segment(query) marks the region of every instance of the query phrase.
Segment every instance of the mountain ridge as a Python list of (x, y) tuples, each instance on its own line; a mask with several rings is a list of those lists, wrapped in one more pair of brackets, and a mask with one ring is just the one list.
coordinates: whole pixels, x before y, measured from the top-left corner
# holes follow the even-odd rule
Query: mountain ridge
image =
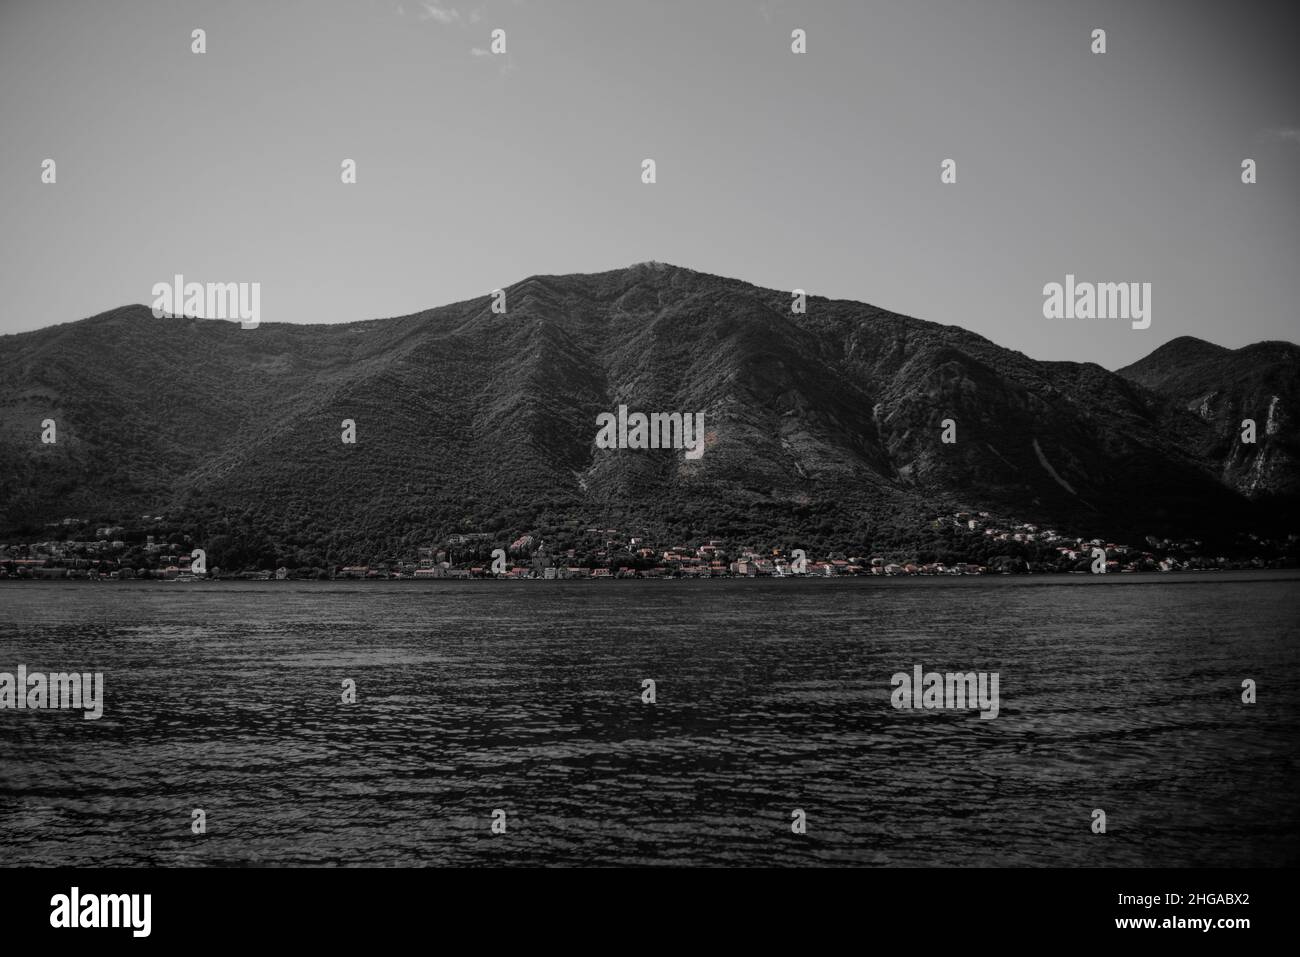
[[(733, 534), (766, 540), (899, 541), (944, 510), (975, 506), (1109, 535), (1194, 534), (1226, 539), (1246, 528), (1274, 533), (1294, 516), (1296, 367), (1288, 343), (1246, 353), (1181, 336), (1115, 373), (1093, 363), (1035, 360), (967, 330), (844, 300), (809, 296), (806, 315), (791, 314), (789, 293), (668, 264), (649, 263), (598, 273), (530, 276), (505, 288), (507, 313), (496, 314), (487, 295), (394, 317), (323, 324), (262, 323), (253, 331), (228, 322), (153, 315), (145, 305), (122, 306), (76, 322), (0, 337), (0, 373), (10, 388), (0, 403), (0, 536), (30, 533), (79, 510), (110, 516), (164, 511), (199, 537), (228, 526), (313, 549), (361, 555), (471, 531), (618, 523), (680, 536)], [(666, 452), (595, 449), (595, 416), (623, 404), (635, 411), (704, 411), (709, 441), (699, 462)], [(1233, 417), (1258, 408), (1261, 438), (1257, 448), (1233, 440)], [(40, 421), (58, 422), (59, 442), (39, 444)], [(1188, 403), (1216, 382), (1209, 415)], [(339, 441), (344, 418), (357, 422), (357, 445)], [(940, 441), (945, 419), (956, 422), (956, 444)]]
[[(508, 292), (520, 290), (532, 284), (564, 280), (591, 280), (649, 272), (665, 272), (680, 273), (767, 293), (777, 293), (775, 289), (760, 286), (748, 281), (660, 261), (642, 261), (631, 265), (592, 273), (543, 273), (531, 274), (504, 288)], [(1183, 335), (1171, 339), (1130, 363), (1110, 371), (1121, 374), (1171, 349), (1183, 349), (1188, 344), (1199, 349), (1227, 353), (1269, 346), (1300, 347), (1285, 340), (1261, 340), (1234, 348), (1221, 345), (1191, 335)], [(305, 326), (311, 328), (323, 326), (357, 326), (369, 323), (419, 318), (444, 310), (475, 307), (480, 303), (490, 303), (491, 296), (477, 296), (407, 313), (336, 322), (296, 323), (265, 321), (261, 325)], [(852, 305), (938, 327), (956, 329), (995, 346), (992, 340), (955, 323), (942, 323), (884, 309), (856, 300), (831, 298), (809, 294), (809, 301)], [(127, 303), (84, 318), (14, 333), (0, 334), (0, 342), (8, 337), (28, 335), (52, 329), (105, 320), (124, 312), (151, 311), (151, 307), (142, 303)], [(1046, 363), (1056, 362), (1102, 366), (1096, 363), (1064, 359), (1039, 359), (1031, 361)], [(182, 318), (179, 314), (167, 318)]]

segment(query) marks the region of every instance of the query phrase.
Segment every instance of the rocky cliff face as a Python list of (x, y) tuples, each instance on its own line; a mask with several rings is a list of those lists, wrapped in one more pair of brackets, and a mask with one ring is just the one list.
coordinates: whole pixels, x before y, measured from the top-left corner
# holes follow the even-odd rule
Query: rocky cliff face
[[(1139, 362), (1120, 370), (1119, 374), (1158, 393), (1178, 408), (1194, 414), (1206, 427), (1194, 438), (1195, 452), (1225, 485), (1250, 498), (1300, 494), (1300, 449), (1297, 413), (1300, 409), (1300, 347), (1287, 342), (1262, 342), (1231, 351), (1187, 336), (1167, 343)], [(1255, 443), (1242, 441), (1246, 419), (1254, 423)]]

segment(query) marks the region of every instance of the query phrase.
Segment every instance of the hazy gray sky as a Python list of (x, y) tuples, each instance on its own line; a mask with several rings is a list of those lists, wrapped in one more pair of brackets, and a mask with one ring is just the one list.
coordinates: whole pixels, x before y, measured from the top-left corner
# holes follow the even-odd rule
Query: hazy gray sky
[[(1184, 333), (1234, 347), (1264, 338), (1300, 339), (1300, 46), (1292, 4), (1055, 0), (580, 2), (503, 0), (230, 2), (0, 0), (0, 333), (32, 329), (151, 299), (151, 286), (181, 272), (188, 280), (261, 282), (261, 321), (334, 322), (397, 315), (476, 296), (536, 273), (594, 272), (654, 259), (778, 288), (864, 301), (925, 319), (961, 325), (1037, 358), (1095, 360), (1113, 369)], [(1042, 287), (1070, 273), (1082, 280), (1152, 282), (1152, 326), (1140, 332), (1121, 321), (1044, 319)], [(483, 55), (494, 27), (506, 30), (507, 56)], [(1258, 184), (1240, 183), (1242, 158), (1258, 161)], [(1108, 53), (1089, 52), (1092, 28), (1107, 29)], [(343, 158), (357, 160), (357, 185), (339, 182)], [(790, 31), (807, 30), (808, 53), (790, 53)], [(957, 184), (940, 184), (940, 162), (957, 160)], [(640, 162), (655, 158), (659, 182), (642, 185)], [(192, 29), (206, 29), (207, 53), (191, 54)], [(57, 184), (40, 182), (44, 158), (57, 160)]]

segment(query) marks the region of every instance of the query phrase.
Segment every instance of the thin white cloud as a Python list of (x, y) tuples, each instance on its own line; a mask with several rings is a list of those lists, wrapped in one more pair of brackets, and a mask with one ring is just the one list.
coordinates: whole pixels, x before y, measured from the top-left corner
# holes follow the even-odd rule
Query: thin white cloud
[(1266, 131), (1266, 135), (1270, 140), (1290, 143), (1300, 145), (1300, 128), (1292, 127), (1277, 127)]
[(456, 8), (443, 8), (436, 3), (422, 2), (424, 12), (419, 15), (419, 20), (433, 20), (442, 24), (450, 24), (461, 20), (461, 15)]

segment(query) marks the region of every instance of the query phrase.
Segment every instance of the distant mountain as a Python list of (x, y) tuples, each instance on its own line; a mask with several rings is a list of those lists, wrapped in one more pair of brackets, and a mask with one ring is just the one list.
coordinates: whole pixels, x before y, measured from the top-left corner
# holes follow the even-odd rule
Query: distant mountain
[[(461, 532), (515, 533), (591, 526), (645, 529), (659, 535), (731, 537), (754, 543), (869, 547), (917, 540), (936, 515), (968, 507), (1134, 542), (1146, 534), (1226, 537), (1246, 528), (1273, 534), (1294, 516), (1297, 385), (1295, 345), (1268, 342), (1233, 352), (1195, 340), (1175, 340), (1117, 375), (1093, 364), (1036, 361), (968, 332), (850, 302), (809, 297), (807, 315), (791, 314), (790, 294), (660, 263), (596, 274), (532, 277), (506, 289), (507, 313), (495, 314), (488, 296), (397, 318), (321, 326), (268, 323), (247, 331), (230, 322), (155, 317), (139, 304), (0, 341), (0, 541), (25, 540), (67, 516), (107, 522), (165, 513), (171, 526), (205, 540), (218, 535), (266, 540), (309, 557), (339, 560), (403, 551)], [(707, 452), (692, 462), (678, 450), (606, 450), (595, 447), (596, 417), (624, 403), (633, 412), (704, 412)], [(1237, 423), (1251, 412), (1260, 424), (1260, 446), (1240, 448)], [(40, 443), (41, 421), (56, 420), (58, 444)], [(357, 444), (340, 442), (343, 419), (356, 420)], [(939, 441), (945, 418), (956, 422), (956, 444)]]
[[(1217, 477), (1226, 485), (1251, 498), (1300, 494), (1300, 449), (1297, 414), (1300, 409), (1300, 346), (1285, 342), (1267, 340), (1232, 351), (1191, 337), (1182, 337), (1165, 344), (1140, 361), (1120, 370), (1118, 374), (1166, 397), (1180, 409), (1191, 412), (1207, 426), (1193, 439), (1196, 455), (1211, 464)], [(1242, 423), (1249, 418), (1255, 422), (1257, 435), (1255, 444), (1241, 443)]]

